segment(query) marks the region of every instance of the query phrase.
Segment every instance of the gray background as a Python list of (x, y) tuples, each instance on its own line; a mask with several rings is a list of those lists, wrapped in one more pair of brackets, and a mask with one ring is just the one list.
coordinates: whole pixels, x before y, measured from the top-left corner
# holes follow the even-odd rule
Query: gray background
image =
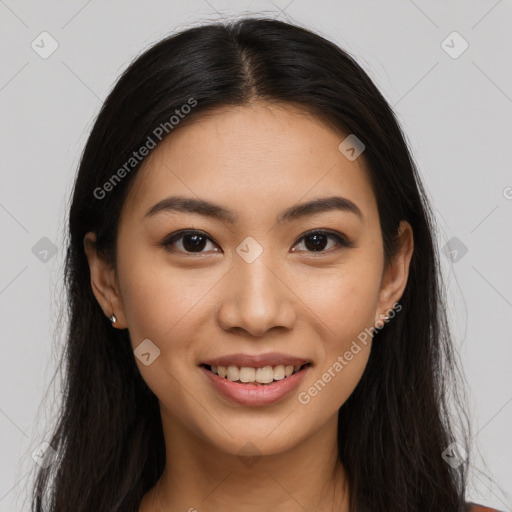
[[(139, 52), (168, 33), (208, 20), (258, 12), (305, 25), (338, 43), (355, 56), (393, 106), (406, 133), (441, 226), (438, 239), (441, 248), (451, 239), (452, 259), (442, 255), (453, 334), (466, 373), (476, 453), (472, 463), (470, 498), (503, 510), (512, 511), (512, 446), (510, 440), (512, 420), (512, 347), (509, 324), (512, 314), (512, 174), (509, 167), (512, 120), (512, 77), (510, 71), (512, 51), (511, 0), (469, 1), (383, 1), (379, 2), (282, 0), (254, 2), (242, 1), (86, 1), (48, 2), (0, 0), (2, 65), (0, 70), (1, 142), (0, 226), (2, 237), (0, 277), (1, 348), (0, 369), (0, 512), (29, 510), (26, 495), (35, 463), (30, 454), (46, 438), (45, 422), (58, 412), (52, 400), (40, 405), (53, 374), (61, 339), (55, 336), (62, 299), (61, 269), (64, 256), (64, 232), (67, 203), (82, 148), (101, 103), (119, 74)], [(58, 42), (58, 49), (45, 60), (31, 48), (32, 42), (47, 52), (51, 41), (38, 36), (45, 30)], [(456, 31), (470, 44), (466, 51), (454, 58), (464, 46), (451, 32)]]

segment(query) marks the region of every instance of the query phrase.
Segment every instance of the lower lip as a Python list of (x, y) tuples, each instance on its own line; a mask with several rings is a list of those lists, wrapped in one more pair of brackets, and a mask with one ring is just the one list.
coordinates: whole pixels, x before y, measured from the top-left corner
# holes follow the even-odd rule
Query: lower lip
[(201, 371), (205, 374), (216, 389), (218, 391), (233, 401), (239, 404), (249, 406), (261, 406), (274, 404), (282, 400), (292, 392), (300, 383), (310, 368), (310, 366), (305, 367), (293, 375), (266, 385), (258, 385), (239, 383), (221, 377), (202, 366), (200, 366)]

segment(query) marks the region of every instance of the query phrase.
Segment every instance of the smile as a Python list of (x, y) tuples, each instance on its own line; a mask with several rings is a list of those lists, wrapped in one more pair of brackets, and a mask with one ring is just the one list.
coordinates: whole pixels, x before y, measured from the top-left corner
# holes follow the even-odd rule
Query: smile
[(229, 400), (240, 405), (253, 407), (262, 406), (271, 406), (287, 398), (299, 385), (305, 376), (312, 368), (312, 363), (308, 362), (300, 366), (294, 365), (281, 365), (254, 367), (227, 365), (229, 366), (201, 364), (199, 367), (203, 374), (216, 392)]
[(252, 367), (229, 365), (231, 366), (213, 365), (203, 365), (206, 369), (222, 378), (227, 379), (233, 382), (260, 385), (268, 385), (273, 383), (290, 377), (298, 372), (303, 368), (311, 363), (306, 363), (302, 365), (284, 365), (280, 364), (273, 366), (266, 366), (256, 368)]

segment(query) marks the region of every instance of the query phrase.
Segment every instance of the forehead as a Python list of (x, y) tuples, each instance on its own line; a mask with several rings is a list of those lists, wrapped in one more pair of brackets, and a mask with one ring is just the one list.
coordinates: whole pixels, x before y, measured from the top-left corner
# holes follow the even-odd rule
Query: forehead
[(280, 211), (289, 203), (321, 196), (340, 194), (356, 202), (362, 210), (376, 209), (375, 199), (362, 156), (351, 162), (339, 151), (338, 146), (346, 136), (304, 110), (292, 105), (260, 102), (249, 106), (235, 106), (225, 107), (202, 114), (168, 136), (146, 159), (138, 172), (122, 210), (142, 218), (150, 206), (167, 196), (179, 194), (207, 199), (228, 206), (231, 211), (252, 213), (254, 217), (269, 209)]

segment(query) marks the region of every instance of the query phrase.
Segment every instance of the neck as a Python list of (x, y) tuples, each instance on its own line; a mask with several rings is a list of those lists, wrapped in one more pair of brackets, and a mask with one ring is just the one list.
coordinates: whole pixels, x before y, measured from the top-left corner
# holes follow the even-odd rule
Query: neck
[(139, 512), (157, 512), (167, 510), (177, 510), (205, 512), (217, 512), (242, 509), (246, 512), (259, 512), (271, 510), (279, 510), (285, 512), (297, 512), (305, 510), (349, 512), (349, 495), (345, 472), (338, 459), (337, 440), (337, 415), (330, 419), (321, 429), (286, 452), (245, 457), (220, 450), (204, 439), (196, 435), (161, 411), (166, 445), (166, 466), (157, 484), (144, 496)]

